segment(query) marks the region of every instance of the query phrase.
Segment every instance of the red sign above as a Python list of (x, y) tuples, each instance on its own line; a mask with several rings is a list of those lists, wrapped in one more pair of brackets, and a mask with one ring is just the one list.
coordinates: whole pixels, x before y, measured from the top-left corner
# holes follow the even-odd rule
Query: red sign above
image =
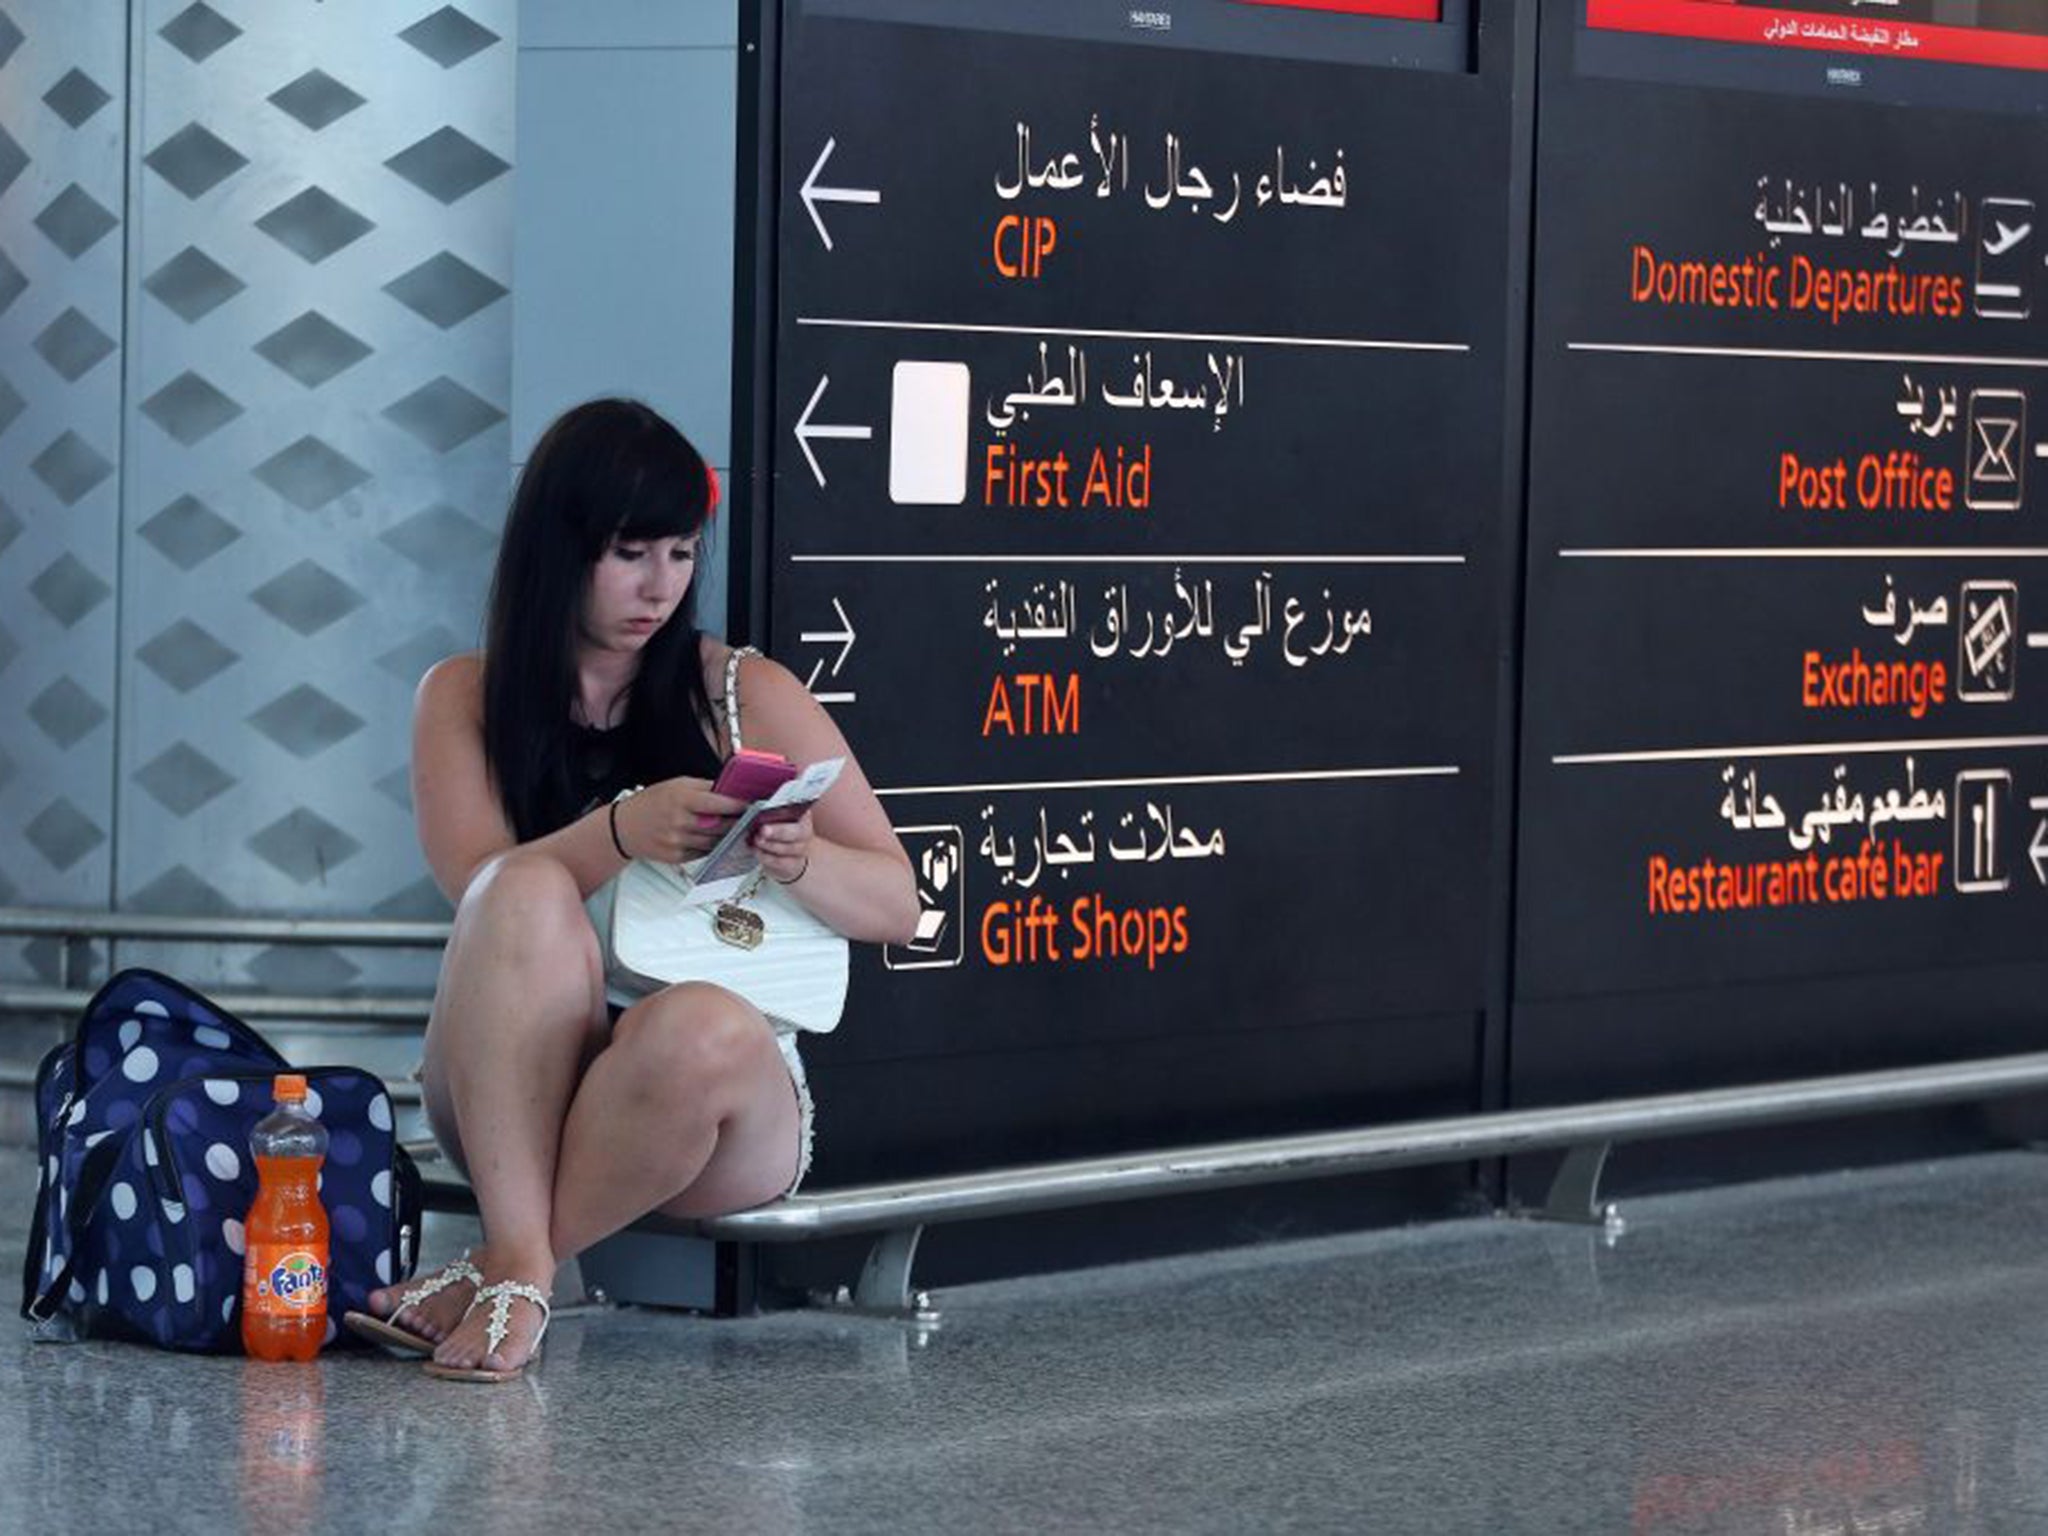
[(1351, 14), (1435, 22), (1442, 19), (1442, 0), (1238, 0), (1242, 3), (1339, 12)]
[(1975, 26), (1939, 25), (1863, 19), (1784, 6), (1743, 6), (1725, 0), (1588, 0), (1588, 25), (1598, 28), (1879, 57), (1890, 57), (2048, 71), (2048, 36)]

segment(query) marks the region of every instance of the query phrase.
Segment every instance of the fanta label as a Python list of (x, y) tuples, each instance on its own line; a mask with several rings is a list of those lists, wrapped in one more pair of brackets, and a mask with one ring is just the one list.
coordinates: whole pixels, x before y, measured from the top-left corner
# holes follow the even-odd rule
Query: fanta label
[(245, 1276), (245, 1305), (252, 1310), (273, 1315), (296, 1316), (324, 1311), (327, 1299), (327, 1273), (318, 1254), (292, 1245), (251, 1243), (248, 1248)]

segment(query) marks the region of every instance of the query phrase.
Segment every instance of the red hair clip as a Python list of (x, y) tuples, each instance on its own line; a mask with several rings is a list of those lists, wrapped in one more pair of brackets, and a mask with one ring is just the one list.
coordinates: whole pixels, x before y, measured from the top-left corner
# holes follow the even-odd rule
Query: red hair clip
[(709, 492), (709, 503), (706, 515), (707, 521), (715, 517), (721, 500), (720, 482), (715, 468), (706, 463), (706, 470)]

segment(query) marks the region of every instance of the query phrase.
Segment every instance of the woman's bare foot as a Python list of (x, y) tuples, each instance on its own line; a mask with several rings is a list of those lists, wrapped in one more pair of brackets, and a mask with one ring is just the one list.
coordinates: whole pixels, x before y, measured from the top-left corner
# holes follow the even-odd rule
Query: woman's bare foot
[[(443, 1337), (432, 1358), (437, 1365), (458, 1369), (513, 1372), (528, 1363), (544, 1325), (541, 1309), (524, 1300), (513, 1300), (506, 1315), (509, 1329), (494, 1352), (489, 1346), (488, 1330), (491, 1308), (477, 1306)], [(532, 1285), (544, 1296), (550, 1295), (556, 1267), (553, 1256), (544, 1252), (527, 1255), (493, 1253), (475, 1256), (486, 1286), (509, 1280)]]
[[(393, 1316), (401, 1308), (405, 1294), (426, 1284), (448, 1267), (371, 1292), (367, 1300), (372, 1314), (438, 1344), (459, 1324), (475, 1293), (475, 1282), (465, 1279), (456, 1279), (433, 1295), (404, 1308), (401, 1316)], [(464, 1255), (470, 1265), (488, 1271), (487, 1249), (479, 1244)]]

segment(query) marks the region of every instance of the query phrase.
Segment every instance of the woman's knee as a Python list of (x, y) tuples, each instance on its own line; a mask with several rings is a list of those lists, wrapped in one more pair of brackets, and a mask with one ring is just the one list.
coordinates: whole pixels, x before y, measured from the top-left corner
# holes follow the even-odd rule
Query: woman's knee
[(515, 850), (485, 867), (464, 894), (442, 965), (435, 1006), (424, 1044), (428, 1080), (440, 1080), (455, 1054), (466, 1055), (476, 1048), (480, 1030), (488, 1049), (535, 1030), (549, 1036), (574, 1037), (587, 1061), (603, 1044), (602, 963), (594, 932), (584, 912), (575, 880), (565, 866), (545, 856)]
[(458, 936), (483, 929), (500, 938), (514, 937), (522, 944), (566, 944), (595, 951), (595, 941), (574, 874), (559, 861), (531, 850), (515, 849), (489, 862), (471, 882), (458, 907), (455, 930)]
[(780, 1060), (770, 1027), (760, 1013), (735, 994), (710, 984), (687, 983), (669, 988), (631, 1009), (614, 1028), (614, 1048), (630, 1051), (642, 1069), (641, 1081), (649, 1091), (683, 1096), (698, 1102), (747, 1085), (770, 1056)]

